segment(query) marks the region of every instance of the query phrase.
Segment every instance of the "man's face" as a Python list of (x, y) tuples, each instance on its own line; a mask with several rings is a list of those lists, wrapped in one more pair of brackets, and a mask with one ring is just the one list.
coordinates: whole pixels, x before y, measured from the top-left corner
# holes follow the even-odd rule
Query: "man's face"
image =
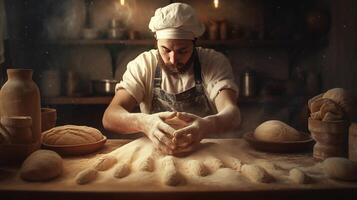
[(185, 66), (189, 60), (192, 54), (193, 50), (193, 41), (191, 40), (177, 39), (159, 39), (157, 42), (159, 52), (166, 68), (171, 72), (174, 73), (178, 73), (184, 71)]

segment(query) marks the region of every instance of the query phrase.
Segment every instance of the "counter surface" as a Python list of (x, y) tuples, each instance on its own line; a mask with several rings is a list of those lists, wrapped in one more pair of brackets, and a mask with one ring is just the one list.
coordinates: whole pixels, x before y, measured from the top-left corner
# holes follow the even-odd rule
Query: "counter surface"
[[(357, 199), (357, 183), (338, 181), (327, 179), (321, 170), (321, 164), (312, 158), (311, 153), (293, 154), (277, 154), (261, 152), (254, 150), (242, 139), (207, 139), (203, 142), (221, 145), (237, 147), (237, 151), (244, 152), (245, 157), (241, 162), (246, 163), (271, 163), (279, 169), (276, 174), (280, 173), (283, 177), (277, 179), (280, 181), (269, 183), (253, 183), (248, 181), (241, 184), (216, 186), (207, 184), (200, 185), (194, 184), (189, 184), (173, 187), (147, 182), (146, 184), (125, 182), (125, 179), (114, 182), (105, 182), (105, 175), (94, 183), (85, 185), (77, 185), (75, 182), (75, 177), (80, 171), (89, 167), (89, 163), (98, 157), (111, 152), (130, 142), (132, 140), (108, 140), (104, 148), (98, 152), (88, 155), (76, 157), (64, 157), (64, 171), (61, 177), (48, 182), (26, 182), (19, 178), (19, 172), (20, 166), (7, 166), (0, 167), (0, 190), (1, 196), (8, 197), (7, 199), (43, 199), (47, 198), (54, 199), (130, 199), (134, 198), (157, 199), (198, 199), (234, 198), (265, 199), (282, 199), (286, 198), (293, 199), (311, 199), (315, 198), (322, 199)], [(287, 180), (289, 170), (295, 167), (301, 168), (312, 178), (310, 184), (295, 184)]]

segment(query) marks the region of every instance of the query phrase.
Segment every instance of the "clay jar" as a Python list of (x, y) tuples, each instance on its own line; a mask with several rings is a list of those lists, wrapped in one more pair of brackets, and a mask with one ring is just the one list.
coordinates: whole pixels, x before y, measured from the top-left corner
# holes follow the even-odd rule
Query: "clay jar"
[(41, 127), (42, 125), (41, 131), (43, 132), (48, 130), (54, 127), (55, 127), (57, 119), (57, 113), (56, 109), (50, 108), (41, 108)]
[(329, 157), (347, 157), (348, 147), (347, 148), (348, 142), (348, 134), (349, 122), (344, 120), (338, 121), (326, 122), (309, 118), (308, 121), (308, 128), (311, 133), (312, 137), (316, 142), (313, 149), (313, 157), (319, 160), (323, 160)]
[(12, 144), (31, 144), (32, 142), (32, 134), (31, 129), (32, 125), (32, 121), (31, 117), (27, 116), (15, 116), (11, 117), (2, 117), (1, 119), (1, 123), (8, 133)]
[(1, 117), (18, 116), (28, 116), (32, 118), (32, 126), (31, 130), (32, 134), (32, 143), (36, 144), (36, 149), (40, 148), (41, 142), (40, 143), (41, 135), (41, 118), (40, 97), (39, 88), (32, 79), (33, 71), (30, 69), (8, 69), (7, 71), (8, 79), (1, 89), (0, 94), (0, 103)]

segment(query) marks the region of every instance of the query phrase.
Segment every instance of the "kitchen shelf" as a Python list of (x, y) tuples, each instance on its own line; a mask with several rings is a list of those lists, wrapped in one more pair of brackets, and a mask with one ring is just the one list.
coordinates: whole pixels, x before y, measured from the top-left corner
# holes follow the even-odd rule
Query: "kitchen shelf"
[[(305, 40), (256, 40), (234, 39), (229, 40), (198, 40), (196, 45), (203, 46), (214, 46), (237, 47), (285, 47), (292, 46), (309, 44), (318, 42), (319, 41)], [(81, 39), (77, 40), (52, 40), (40, 42), (45, 45), (116, 45), (139, 46), (155, 46), (155, 40), (146, 39), (142, 40), (126, 40), (104, 39), (98, 39), (90, 40)]]
[(101, 105), (99, 104), (107, 105), (110, 103), (113, 97), (112, 96), (108, 96), (88, 97), (70, 97), (65, 96), (61, 97), (52, 97), (42, 98), (42, 104), (47, 105), (95, 105), (93, 104)]
[[(108, 105), (111, 101), (113, 97), (109, 96), (88, 97), (72, 97), (62, 96), (60, 97), (50, 97), (42, 98), (42, 104), (47, 105)], [(262, 97), (239, 97), (238, 102), (239, 104), (244, 103), (242, 104), (251, 103), (258, 103), (262, 101)]]

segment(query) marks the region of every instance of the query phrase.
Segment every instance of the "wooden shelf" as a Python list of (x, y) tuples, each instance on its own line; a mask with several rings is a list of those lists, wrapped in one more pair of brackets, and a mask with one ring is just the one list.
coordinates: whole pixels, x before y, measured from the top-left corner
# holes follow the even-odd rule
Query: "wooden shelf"
[[(64, 96), (60, 97), (52, 97), (42, 98), (42, 104), (47, 105), (93, 105), (97, 104), (98, 105), (107, 105), (111, 102), (112, 98), (111, 96), (90, 97), (71, 97)], [(252, 103), (258, 103), (262, 101), (262, 98), (258, 97), (239, 97), (238, 102), (239, 104)]]
[(113, 97), (109, 96), (93, 97), (68, 97), (65, 96), (61, 97), (51, 97), (43, 98), (42, 100), (42, 104), (47, 105), (92, 105), (96, 104), (99, 105), (101, 104), (106, 105), (110, 103)]
[[(317, 41), (309, 41), (305, 40), (301, 41), (295, 40), (254, 40), (234, 39), (229, 40), (198, 40), (197, 43), (198, 46), (213, 46), (236, 47), (283, 47), (308, 44), (315, 43)], [(102, 39), (88, 40), (81, 39), (77, 40), (56, 40), (44, 41), (40, 44), (47, 45), (116, 45), (139, 46), (155, 46), (155, 40), (146, 39), (142, 40), (120, 40), (106, 39)]]

